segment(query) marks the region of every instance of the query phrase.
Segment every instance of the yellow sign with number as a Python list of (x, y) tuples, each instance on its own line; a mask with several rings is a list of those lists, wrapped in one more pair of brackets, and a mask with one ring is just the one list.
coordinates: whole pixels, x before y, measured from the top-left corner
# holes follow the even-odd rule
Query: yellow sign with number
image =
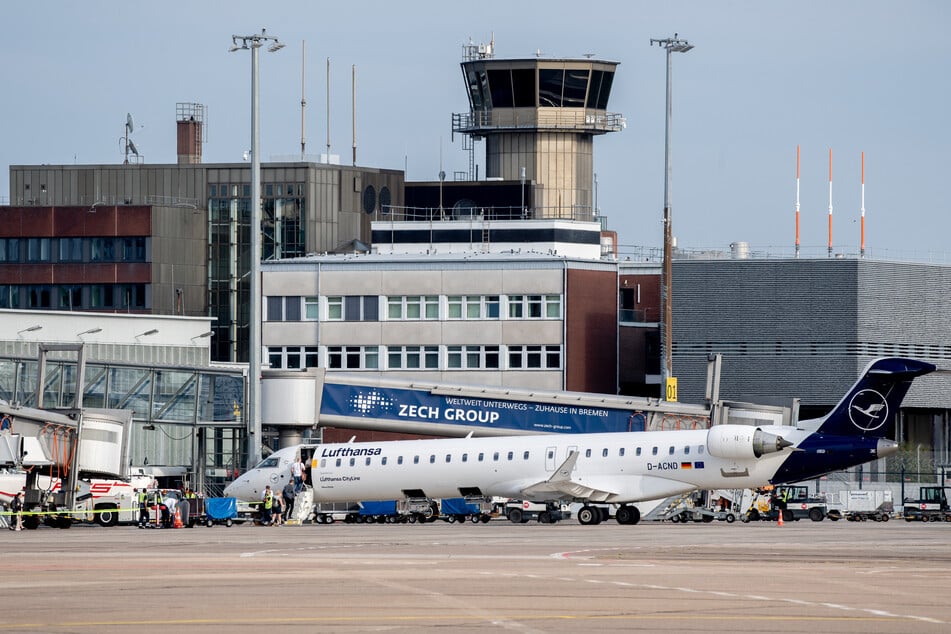
[(678, 385), (676, 377), (668, 377), (666, 381), (666, 401), (671, 402), (675, 402), (678, 400), (677, 391), (677, 385)]

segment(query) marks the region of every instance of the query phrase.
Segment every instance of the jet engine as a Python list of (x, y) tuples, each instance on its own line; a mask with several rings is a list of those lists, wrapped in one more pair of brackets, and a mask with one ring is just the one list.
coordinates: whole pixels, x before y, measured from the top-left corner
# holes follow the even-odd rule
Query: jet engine
[(730, 459), (743, 459), (758, 458), (767, 453), (777, 452), (793, 444), (780, 436), (762, 431), (760, 428), (746, 425), (725, 424), (712, 426), (708, 431), (707, 440), (708, 453), (716, 457)]

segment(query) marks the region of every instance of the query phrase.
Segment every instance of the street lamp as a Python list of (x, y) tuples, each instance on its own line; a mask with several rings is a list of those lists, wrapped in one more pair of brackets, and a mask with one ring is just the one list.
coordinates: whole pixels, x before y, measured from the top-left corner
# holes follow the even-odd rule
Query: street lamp
[(661, 341), (664, 358), (662, 370), (662, 389), (667, 392), (667, 380), (672, 374), (672, 356), (671, 352), (672, 328), (672, 218), (670, 189), (671, 171), (671, 163), (670, 148), (672, 108), (671, 71), (671, 52), (686, 53), (694, 47), (685, 40), (679, 39), (676, 32), (673, 38), (650, 39), (651, 46), (655, 44), (666, 50), (666, 104), (665, 127), (665, 169), (664, 192), (664, 244), (662, 282), (663, 307)]
[(248, 469), (257, 463), (261, 453), (261, 425), (259, 395), (260, 391), (261, 347), (261, 297), (260, 280), (261, 228), (259, 126), (258, 48), (269, 42), (268, 52), (276, 52), (285, 46), (275, 37), (267, 35), (263, 28), (260, 34), (248, 35), (233, 35), (233, 43), (228, 52), (251, 49), (251, 206), (250, 308), (249, 329), (249, 375), (248, 409), (250, 416)]

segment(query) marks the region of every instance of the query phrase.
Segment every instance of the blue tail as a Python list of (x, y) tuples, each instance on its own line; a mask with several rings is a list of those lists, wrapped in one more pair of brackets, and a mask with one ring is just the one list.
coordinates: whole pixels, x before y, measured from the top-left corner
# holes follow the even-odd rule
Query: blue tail
[(888, 432), (904, 398), (915, 378), (936, 370), (936, 365), (908, 358), (881, 358), (871, 362), (861, 377), (831, 412), (824, 417), (810, 422), (818, 424), (817, 432), (822, 434), (882, 438)]

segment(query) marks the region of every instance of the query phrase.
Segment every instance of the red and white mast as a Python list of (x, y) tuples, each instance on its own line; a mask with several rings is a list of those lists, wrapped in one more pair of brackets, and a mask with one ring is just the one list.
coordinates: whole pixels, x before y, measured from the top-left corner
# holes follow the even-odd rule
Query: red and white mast
[(796, 193), (795, 216), (795, 256), (798, 260), (800, 253), (800, 145), (797, 144), (797, 155), (796, 178)]
[(861, 238), (860, 255), (863, 259), (865, 255), (865, 217), (864, 194), (864, 150), (861, 154)]
[(832, 191), (832, 150), (830, 147), (829, 154), (829, 196), (828, 219), (828, 257), (833, 257), (833, 214)]

